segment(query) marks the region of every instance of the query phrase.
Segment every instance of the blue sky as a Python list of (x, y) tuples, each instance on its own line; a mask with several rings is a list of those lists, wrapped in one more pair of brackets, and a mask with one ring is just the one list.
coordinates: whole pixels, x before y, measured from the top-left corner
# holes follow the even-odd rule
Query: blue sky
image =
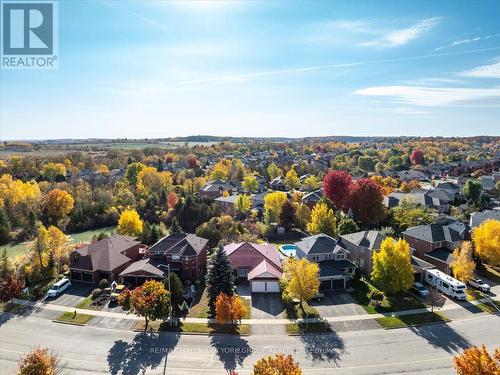
[(500, 135), (500, 2), (403, 1), (397, 2), (312, 2), (254, 1), (250, 2), (84, 1), (69, 0), (59, 2), (59, 65), (57, 70), (2, 70), (0, 79), (0, 139), (89, 138), (147, 138), (204, 134), (238, 136), (403, 135), (435, 136)]

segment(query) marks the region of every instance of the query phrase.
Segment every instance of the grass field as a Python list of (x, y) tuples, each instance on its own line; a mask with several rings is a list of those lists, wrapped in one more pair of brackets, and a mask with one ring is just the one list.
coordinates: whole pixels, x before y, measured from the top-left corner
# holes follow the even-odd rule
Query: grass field
[[(190, 323), (182, 322), (177, 326), (172, 326), (167, 323), (163, 323), (162, 321), (156, 321), (148, 323), (148, 331), (164, 331), (188, 333), (213, 334), (225, 334), (248, 335), (250, 332), (250, 325), (245, 324), (237, 325), (212, 324), (198, 323)], [(144, 330), (145, 322), (141, 319), (134, 328), (136, 330)]]
[(402, 328), (413, 325), (417, 325), (424, 324), (442, 322), (447, 322), (450, 320), (443, 315), (437, 312), (427, 312), (427, 313), (404, 315), (404, 316), (376, 318), (377, 323), (385, 329), (389, 329)]
[(55, 319), (55, 321), (84, 325), (94, 316), (91, 315), (78, 313), (74, 318), (74, 312), (65, 312)]
[[(90, 242), (93, 236), (104, 232), (108, 235), (116, 231), (116, 227), (107, 227), (103, 228), (95, 229), (79, 233), (70, 234), (69, 236), (71, 241), (75, 243), (80, 242)], [(0, 254), (5, 249), (7, 250), (7, 254), (9, 258), (13, 260), (17, 256), (25, 254), (29, 252), (29, 248), (30, 242), (24, 242), (20, 243), (12, 243), (0, 246)]]

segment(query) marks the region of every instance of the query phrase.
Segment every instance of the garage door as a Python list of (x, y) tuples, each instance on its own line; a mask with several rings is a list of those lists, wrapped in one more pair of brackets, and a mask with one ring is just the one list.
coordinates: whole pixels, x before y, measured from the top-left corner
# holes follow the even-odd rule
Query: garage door
[(336, 290), (339, 289), (344, 289), (344, 279), (338, 279), (336, 280), (332, 280), (332, 289)]
[(279, 283), (275, 281), (270, 281), (266, 282), (262, 281), (253, 281), (252, 284), (252, 292), (271, 293), (276, 293), (280, 292)]
[(322, 291), (326, 291), (331, 290), (331, 280), (325, 280), (320, 282), (320, 286), (319, 290)]

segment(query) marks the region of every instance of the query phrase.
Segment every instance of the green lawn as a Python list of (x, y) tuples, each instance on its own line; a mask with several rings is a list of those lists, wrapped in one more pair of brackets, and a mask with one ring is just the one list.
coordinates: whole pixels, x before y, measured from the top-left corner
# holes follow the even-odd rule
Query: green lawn
[(103, 228), (96, 229), (85, 231), (86, 232), (74, 233), (69, 235), (71, 239), (72, 240), (77, 243), (80, 242), (90, 242), (95, 234), (95, 236), (96, 236), (103, 232), (107, 234), (107, 235), (111, 235), (112, 233), (116, 233), (116, 227), (105, 227)]
[(376, 288), (366, 281), (358, 280), (351, 283), (354, 290), (351, 294), (354, 299), (370, 314), (392, 312), (413, 309), (423, 308), (426, 306), (409, 293), (403, 293), (393, 296), (385, 297), (379, 306), (375, 306), (370, 303), (371, 301), (369, 297), (371, 292)]
[[(498, 310), (493, 307), (491, 303), (481, 303), (476, 305), (474, 305), (483, 311), (488, 313), (491, 314), (495, 314), (499, 313), (499, 310)], [(499, 309), (500, 309), (500, 302), (496, 301), (493, 301), (493, 304)]]
[(92, 315), (78, 313), (74, 318), (74, 312), (65, 312), (55, 319), (55, 321), (66, 322), (70, 323), (83, 325), (85, 324), (92, 319)]
[(201, 297), (199, 297), (199, 301), (191, 307), (190, 311), (189, 312), (188, 317), (201, 318), (208, 318), (210, 313), (209, 311), (208, 304), (208, 300), (207, 289), (203, 287), (203, 291), (199, 290), (197, 291), (197, 297), (195, 297), (195, 299), (197, 298), (199, 294), (198, 293), (201, 293)]
[(297, 334), (320, 333), (324, 333), (333, 332), (330, 326), (327, 322), (323, 322), (307, 323), (309, 324), (301, 322), (297, 323), (286, 324), (286, 328), (287, 334), (292, 335)]
[(102, 306), (90, 306), (93, 301), (91, 297), (91, 295), (89, 295), (81, 301), (75, 306), (76, 308), (92, 310), (101, 310)]
[(18, 256), (23, 255), (29, 253), (29, 242), (23, 242), (21, 243), (11, 243), (4, 245), (0, 246), (0, 253), (1, 253), (5, 250), (7, 251), (7, 255), (9, 259), (13, 260)]
[[(250, 334), (250, 325), (246, 324), (236, 325), (212, 324), (198, 323), (193, 323), (181, 322), (179, 326), (172, 326), (167, 323), (163, 323), (162, 321), (156, 321), (148, 323), (148, 331), (166, 331), (188, 333), (196, 333), (207, 334), (218, 333), (229, 334), (246, 335)], [(135, 325), (134, 329), (139, 330), (144, 330), (145, 322), (142, 320)]]
[(0, 303), (0, 311), (15, 314), (23, 312), (23, 309), (24, 311), (26, 307), (18, 304), (12, 303)]
[(415, 325), (431, 323), (443, 322), (447, 322), (450, 320), (443, 315), (437, 312), (427, 312), (427, 313), (404, 315), (406, 316), (400, 316), (377, 318), (375, 319), (379, 325), (381, 325), (384, 329), (388, 329), (403, 328), (411, 325)]

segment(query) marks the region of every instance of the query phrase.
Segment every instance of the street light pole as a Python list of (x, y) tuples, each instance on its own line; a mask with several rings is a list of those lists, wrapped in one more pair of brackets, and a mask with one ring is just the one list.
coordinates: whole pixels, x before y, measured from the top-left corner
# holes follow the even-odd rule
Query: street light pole
[(168, 288), (170, 295), (171, 293), (169, 300), (170, 309), (169, 310), (169, 320), (171, 326), (172, 324), (172, 300), (171, 285), (170, 276), (169, 278), (170, 272), (170, 264), (164, 265), (166, 264), (159, 264), (158, 267), (163, 267), (167, 268), (167, 274)]

